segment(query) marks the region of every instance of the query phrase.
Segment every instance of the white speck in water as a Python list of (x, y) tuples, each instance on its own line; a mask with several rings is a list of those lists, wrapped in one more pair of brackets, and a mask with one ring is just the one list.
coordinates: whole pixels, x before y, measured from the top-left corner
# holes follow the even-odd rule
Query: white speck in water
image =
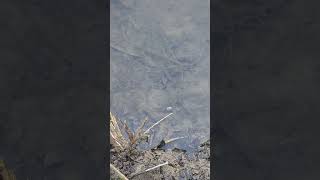
[(173, 108), (169, 106), (169, 107), (166, 108), (167, 111), (172, 111)]

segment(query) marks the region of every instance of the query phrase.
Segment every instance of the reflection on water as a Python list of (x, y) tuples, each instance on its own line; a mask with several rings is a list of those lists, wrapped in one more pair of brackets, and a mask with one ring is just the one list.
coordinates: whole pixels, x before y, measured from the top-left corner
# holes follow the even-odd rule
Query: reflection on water
[(175, 113), (154, 129), (154, 145), (162, 139), (186, 136), (186, 138), (178, 141), (175, 145), (180, 148), (185, 148), (190, 150), (209, 137), (210, 127), (209, 102), (209, 76), (210, 54), (209, 49), (210, 31), (209, 27), (210, 21), (209, 0), (111, 0), (110, 52), (111, 56), (111, 111), (121, 119), (127, 121), (131, 128), (135, 129), (146, 115), (150, 120), (148, 126), (170, 113)]

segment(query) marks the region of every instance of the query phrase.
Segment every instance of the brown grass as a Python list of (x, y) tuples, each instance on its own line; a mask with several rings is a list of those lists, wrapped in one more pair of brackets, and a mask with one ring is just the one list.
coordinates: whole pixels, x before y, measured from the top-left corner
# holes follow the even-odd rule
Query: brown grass
[[(127, 123), (123, 123), (120, 119), (117, 119), (110, 111), (110, 141), (113, 146), (117, 149), (119, 150), (131, 149), (135, 147), (140, 141), (146, 137), (146, 136), (143, 132), (143, 128), (148, 120), (146, 117), (143, 121), (136, 131), (137, 132), (134, 132), (129, 128)], [(124, 135), (124, 134), (125, 132), (128, 138), (127, 140)], [(123, 131), (120, 130), (123, 129)]]

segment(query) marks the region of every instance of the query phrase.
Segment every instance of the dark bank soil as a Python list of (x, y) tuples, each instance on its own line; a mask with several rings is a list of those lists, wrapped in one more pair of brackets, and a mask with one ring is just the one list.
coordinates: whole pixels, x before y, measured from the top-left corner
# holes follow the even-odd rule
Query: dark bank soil
[[(191, 154), (187, 154), (184, 150), (174, 148), (169, 150), (158, 149), (154, 149), (143, 151), (134, 150), (130, 153), (127, 151), (117, 152), (113, 149), (111, 149), (110, 156), (111, 157), (110, 162), (117, 168), (127, 177), (132, 180), (145, 179), (163, 179), (167, 180), (182, 179), (197, 179), (201, 180), (210, 179), (210, 158), (212, 158), (210, 155), (210, 140), (200, 145), (199, 149), (195, 152)], [(168, 164), (144, 173), (141, 173), (148, 169), (156, 166), (167, 162)], [(111, 169), (111, 179), (119, 179)]]

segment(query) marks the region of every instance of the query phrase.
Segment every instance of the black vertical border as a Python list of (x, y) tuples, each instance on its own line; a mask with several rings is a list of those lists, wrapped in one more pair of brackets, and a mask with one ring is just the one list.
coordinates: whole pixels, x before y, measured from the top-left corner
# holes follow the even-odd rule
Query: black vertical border
[[(0, 88), (1, 92), (0, 135), (0, 159), (5, 161), (9, 169), (13, 169), (18, 179), (61, 179), (105, 179), (109, 172), (109, 156), (108, 152), (109, 142), (109, 125), (108, 121), (109, 113), (109, 25), (110, 0), (88, 1), (65, 1), (61, 0), (53, 1), (46, 0), (42, 1), (15, 1), (5, 0), (0, 2), (1, 11), (0, 16), (1, 32), (0, 36), (1, 68)], [(98, 99), (90, 98), (94, 89), (98, 92)], [(64, 100), (59, 104), (52, 100), (57, 96)]]
[[(315, 81), (314, 78), (319, 78), (319, 51), (316, 47), (319, 42), (319, 18), (318, 1), (295, 1), (291, 0), (271, 1), (217, 1), (211, 1), (210, 8), (210, 23), (211, 33), (210, 37), (211, 65), (211, 142), (211, 165), (212, 178), (217, 176), (221, 179), (292, 179), (319, 179), (319, 144), (317, 140), (319, 136), (318, 120), (319, 112), (319, 103), (317, 93), (313, 93), (319, 91), (319, 81)], [(247, 54), (259, 50), (261, 43), (265, 43), (266, 39), (271, 38), (271, 43), (275, 45), (267, 52), (269, 58), (262, 61), (256, 61), (257, 55), (253, 58), (233, 57), (225, 60), (224, 55), (230, 55), (230, 52), (225, 52), (227, 41), (233, 35), (236, 48), (243, 50)], [(234, 129), (248, 132), (251, 138), (247, 143), (251, 145), (259, 142), (259, 148), (249, 148), (237, 150), (238, 142), (232, 140), (232, 136), (236, 136), (240, 133), (231, 133), (235, 131), (226, 128), (225, 121), (230, 124), (235, 123), (239, 115), (243, 115), (241, 121), (247, 122), (237, 126)], [(257, 94), (250, 94), (249, 98), (258, 100), (246, 104), (246, 100), (239, 99), (246, 91), (238, 92), (240, 88), (248, 90), (248, 86), (256, 86)], [(241, 79), (231, 91), (226, 91), (229, 82), (239, 80), (240, 73), (247, 75), (247, 79)], [(264, 95), (271, 92), (262, 85), (255, 77), (260, 77), (262, 82), (268, 81), (268, 86), (278, 90), (273, 92), (272, 97)], [(232, 103), (250, 107), (235, 113), (234, 118), (230, 115), (237, 108), (229, 109)], [(255, 15), (249, 15), (252, 21), (244, 15), (237, 14), (236, 10), (245, 13), (256, 10), (255, 6), (263, 6)], [(270, 136), (275, 139), (273, 143), (263, 142)], [(263, 125), (255, 127), (250, 124), (254, 120)], [(247, 32), (256, 33), (256, 37), (250, 39)], [(236, 73), (230, 72), (230, 66), (236, 67)], [(257, 74), (266, 67), (272, 67), (264, 70), (265, 74)], [(236, 64), (244, 64), (246, 68), (237, 67)], [(226, 99), (233, 93), (235, 99)], [(260, 20), (261, 24), (254, 21), (257, 16)], [(249, 85), (241, 83), (246, 81), (251, 81)], [(278, 33), (279, 29), (284, 30), (284, 34)], [(251, 44), (250, 48), (241, 46)], [(289, 71), (290, 75), (282, 76)], [(252, 113), (254, 118), (248, 118)], [(270, 118), (263, 119), (264, 115)], [(265, 128), (265, 132), (259, 133)]]
[(105, 111), (106, 121), (106, 151), (105, 155), (106, 167), (106, 177), (109, 178), (110, 176), (110, 151), (110, 132), (109, 114), (110, 110), (110, 0), (107, 0), (106, 5), (106, 21), (105, 19), (106, 25), (106, 39), (105, 44), (106, 49), (107, 65), (106, 70), (108, 78), (107, 77), (106, 96), (106, 113)]
[(214, 49), (213, 38), (214, 40), (214, 20), (213, 22), (214, 17), (213, 12), (214, 10), (213, 1), (210, 0), (210, 179), (216, 179), (216, 174), (215, 153), (215, 149), (216, 129), (215, 120), (216, 120), (214, 111), (214, 107), (215, 103), (214, 104), (215, 97), (214, 99), (215, 93), (215, 77), (216, 72), (215, 69), (217, 61), (214, 57), (215, 54)]

